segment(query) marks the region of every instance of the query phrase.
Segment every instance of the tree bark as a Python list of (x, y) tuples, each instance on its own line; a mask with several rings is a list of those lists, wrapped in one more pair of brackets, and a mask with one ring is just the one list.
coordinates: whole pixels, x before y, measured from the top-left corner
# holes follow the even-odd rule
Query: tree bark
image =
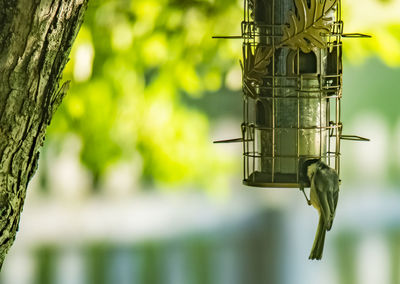
[(50, 122), (55, 111), (60, 104), (66, 92), (68, 84), (64, 84), (60, 89), (58, 85), (62, 72), (67, 61), (72, 44), (82, 23), (88, 0), (0, 0), (0, 268), (3, 263), (6, 254), (14, 241), (26, 193), (28, 182), (36, 171), (40, 148), (44, 141), (46, 129)]

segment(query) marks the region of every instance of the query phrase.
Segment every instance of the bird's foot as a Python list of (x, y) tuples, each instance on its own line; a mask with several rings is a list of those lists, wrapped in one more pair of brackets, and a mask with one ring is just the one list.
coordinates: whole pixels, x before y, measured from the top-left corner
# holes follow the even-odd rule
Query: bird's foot
[(302, 191), (306, 200), (308, 205), (311, 206), (312, 205), (310, 200), (307, 196), (306, 194), (303, 186), (301, 186), (300, 189), (300, 191)]

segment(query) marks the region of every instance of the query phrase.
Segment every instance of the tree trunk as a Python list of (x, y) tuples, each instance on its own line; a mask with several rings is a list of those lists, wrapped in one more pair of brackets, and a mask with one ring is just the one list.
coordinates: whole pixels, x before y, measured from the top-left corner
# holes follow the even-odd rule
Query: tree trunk
[(55, 111), (60, 104), (66, 92), (68, 84), (58, 87), (62, 72), (67, 61), (72, 44), (82, 23), (88, 0), (0, 0), (0, 268), (3, 263), (6, 254), (14, 241), (26, 193), (28, 182), (36, 171), (40, 147), (43, 143), (47, 126), (50, 122)]

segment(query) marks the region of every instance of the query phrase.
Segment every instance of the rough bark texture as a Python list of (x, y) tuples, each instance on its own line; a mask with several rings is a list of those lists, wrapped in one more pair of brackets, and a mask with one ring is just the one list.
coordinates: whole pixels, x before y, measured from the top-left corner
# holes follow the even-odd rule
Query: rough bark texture
[(66, 91), (66, 85), (60, 88), (58, 86), (62, 71), (68, 60), (68, 56), (73, 42), (82, 23), (88, 0), (0, 0), (0, 266), (2, 265), (6, 254), (13, 243), (18, 228), (20, 216), (25, 198), (27, 185), (36, 170), (40, 147), (43, 143), (46, 129), (52, 118), (53, 114), (62, 101)]

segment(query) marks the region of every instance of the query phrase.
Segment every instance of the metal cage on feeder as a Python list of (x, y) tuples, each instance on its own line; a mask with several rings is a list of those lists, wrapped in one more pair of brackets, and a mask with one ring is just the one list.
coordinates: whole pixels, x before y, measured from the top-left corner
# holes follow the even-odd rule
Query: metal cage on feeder
[(365, 140), (365, 138), (342, 135), (341, 110), (342, 84), (342, 37), (365, 37), (361, 34), (343, 34), (343, 23), (341, 19), (341, 0), (244, 0), (244, 19), (241, 26), (243, 43), (242, 79), (243, 93), (243, 122), (241, 127), (242, 139), (225, 140), (220, 142), (243, 141), (243, 183), (250, 186), (271, 187), (309, 187), (308, 180), (302, 176), (302, 164), (309, 159), (320, 159), (340, 173), (340, 139)]

